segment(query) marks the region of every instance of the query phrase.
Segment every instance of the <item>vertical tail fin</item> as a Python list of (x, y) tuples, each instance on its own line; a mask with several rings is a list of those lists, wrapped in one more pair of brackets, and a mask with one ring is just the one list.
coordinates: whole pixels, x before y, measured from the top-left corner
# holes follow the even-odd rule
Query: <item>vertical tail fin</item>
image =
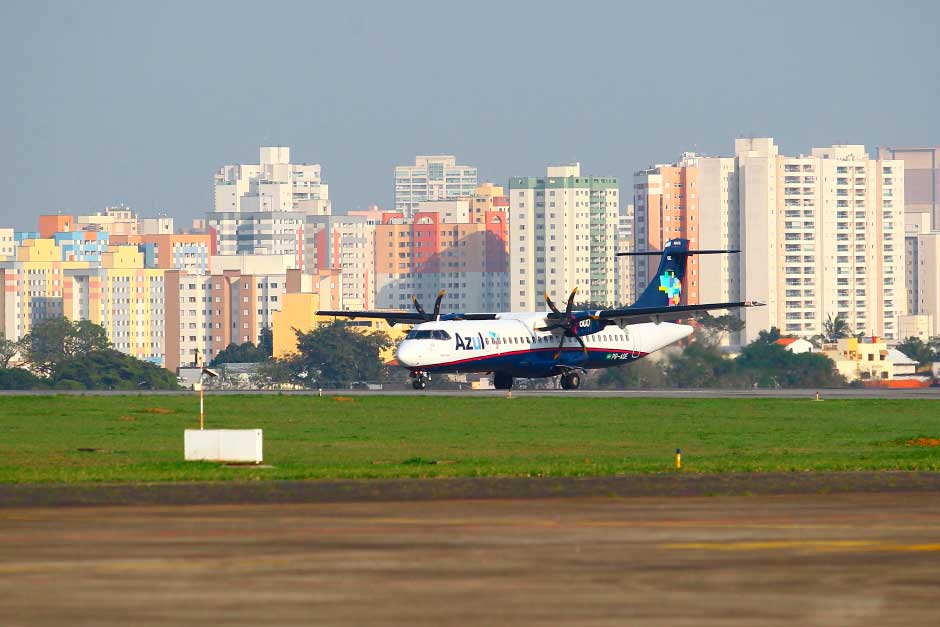
[(663, 307), (680, 304), (687, 263), (690, 252), (688, 248), (689, 240), (677, 238), (666, 242), (661, 255), (660, 262), (656, 275), (632, 306), (640, 308), (653, 307)]

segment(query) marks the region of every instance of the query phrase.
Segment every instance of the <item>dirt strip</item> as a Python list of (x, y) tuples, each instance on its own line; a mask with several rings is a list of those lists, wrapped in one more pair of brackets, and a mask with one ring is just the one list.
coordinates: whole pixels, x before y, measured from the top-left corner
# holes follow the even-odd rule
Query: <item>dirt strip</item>
[(610, 477), (570, 478), (457, 478), (378, 480), (332, 480), (131, 484), (0, 484), (0, 507), (135, 505), (352, 502), (584, 497), (761, 495), (885, 492), (940, 492), (940, 472), (875, 472), (811, 473), (646, 474)]

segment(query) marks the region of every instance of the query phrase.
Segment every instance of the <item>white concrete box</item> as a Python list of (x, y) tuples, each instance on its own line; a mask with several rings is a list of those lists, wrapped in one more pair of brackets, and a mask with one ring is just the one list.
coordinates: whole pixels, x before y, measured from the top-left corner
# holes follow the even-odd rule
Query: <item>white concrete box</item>
[(261, 463), (263, 459), (263, 437), (261, 429), (251, 429), (229, 430), (225, 429), (199, 430), (184, 430), (185, 461), (214, 461), (256, 463)]

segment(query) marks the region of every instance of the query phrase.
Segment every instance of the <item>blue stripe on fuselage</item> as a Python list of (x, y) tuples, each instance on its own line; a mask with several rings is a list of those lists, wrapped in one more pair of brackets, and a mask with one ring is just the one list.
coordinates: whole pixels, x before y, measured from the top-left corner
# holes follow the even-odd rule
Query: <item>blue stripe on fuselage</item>
[(554, 347), (533, 348), (465, 358), (422, 367), (421, 370), (432, 373), (485, 372), (499, 371), (508, 373), (517, 377), (542, 377), (557, 373), (555, 366), (575, 367), (590, 369), (604, 368), (632, 362), (646, 355), (644, 352), (603, 348), (589, 348), (587, 355), (578, 347), (565, 346), (557, 361), (553, 358), (558, 349)]

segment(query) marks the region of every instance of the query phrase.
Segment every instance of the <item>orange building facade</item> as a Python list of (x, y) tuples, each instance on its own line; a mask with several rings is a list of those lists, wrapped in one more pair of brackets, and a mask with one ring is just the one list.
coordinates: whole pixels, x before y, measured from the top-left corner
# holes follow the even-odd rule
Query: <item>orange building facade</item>
[[(680, 163), (675, 165), (659, 165), (634, 173), (635, 234), (635, 250), (662, 251), (665, 242), (675, 238), (684, 238), (689, 240), (690, 249), (698, 248), (700, 219), (698, 197), (698, 169), (692, 156), (686, 154)], [(698, 304), (700, 287), (698, 258), (694, 256), (689, 259), (681, 297), (681, 304)], [(636, 286), (639, 291), (650, 282), (657, 269), (658, 257), (636, 257)]]

